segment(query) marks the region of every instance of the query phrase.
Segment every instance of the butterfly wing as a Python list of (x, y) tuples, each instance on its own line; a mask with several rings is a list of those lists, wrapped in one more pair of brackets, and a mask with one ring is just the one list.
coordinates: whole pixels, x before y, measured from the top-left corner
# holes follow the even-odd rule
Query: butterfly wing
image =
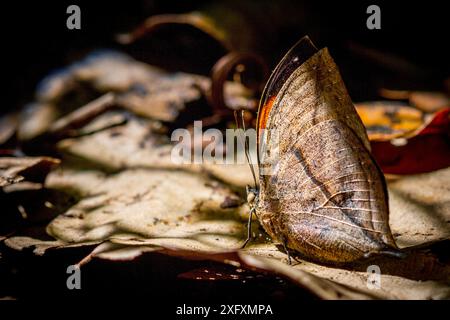
[[(355, 261), (372, 254), (395, 252), (396, 248), (388, 223), (388, 213), (387, 192), (383, 175), (369, 152), (369, 142), (363, 125), (356, 112), (335, 64), (326, 48), (314, 53), (314, 46), (309, 52), (313, 56), (292, 68), (292, 61), (298, 64), (302, 57), (296, 58), (296, 46), (277, 68), (266, 88), (258, 119), (258, 126), (260, 174), (260, 195), (256, 212), (263, 227), (274, 239), (286, 243), (288, 247), (311, 259), (329, 263), (343, 263)], [(305, 47), (305, 41), (298, 43)], [(282, 66), (288, 62), (291, 66)]]

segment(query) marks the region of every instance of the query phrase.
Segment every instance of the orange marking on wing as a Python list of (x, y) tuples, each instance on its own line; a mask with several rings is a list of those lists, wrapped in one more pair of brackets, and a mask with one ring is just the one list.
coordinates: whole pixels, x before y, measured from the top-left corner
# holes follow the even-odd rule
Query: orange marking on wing
[(269, 99), (263, 107), (261, 108), (259, 117), (258, 126), (258, 130), (265, 129), (267, 123), (271, 108), (273, 107), (273, 104), (275, 100), (276, 96), (273, 96), (269, 98)]

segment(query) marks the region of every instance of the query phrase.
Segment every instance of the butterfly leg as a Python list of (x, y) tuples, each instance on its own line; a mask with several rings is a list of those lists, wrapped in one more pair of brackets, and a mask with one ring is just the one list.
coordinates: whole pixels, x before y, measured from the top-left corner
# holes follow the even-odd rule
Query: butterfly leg
[(252, 238), (252, 220), (253, 212), (255, 211), (255, 207), (252, 207), (249, 213), (249, 217), (247, 225), (247, 238), (241, 248), (245, 248), (245, 247)]
[(288, 264), (291, 265), (292, 265), (291, 256), (289, 251), (287, 247), (286, 240), (283, 240), (282, 243), (284, 249), (286, 254), (287, 254), (288, 258)]

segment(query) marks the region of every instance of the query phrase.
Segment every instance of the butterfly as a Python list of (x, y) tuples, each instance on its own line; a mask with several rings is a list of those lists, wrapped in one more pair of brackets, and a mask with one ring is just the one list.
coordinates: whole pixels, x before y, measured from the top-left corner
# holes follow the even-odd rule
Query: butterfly
[(388, 222), (389, 214), (386, 182), (382, 173), (371, 154), (368, 138), (364, 127), (356, 112), (336, 65), (327, 48), (318, 50), (306, 36), (298, 42), (284, 57), (274, 70), (265, 87), (260, 103), (257, 120), (257, 136), (259, 175), (259, 189), (248, 188), (248, 200), (251, 208), (249, 224), (249, 241), (252, 214), (255, 213), (261, 225), (273, 240), (282, 244), (287, 252), (292, 251), (309, 260), (329, 264), (346, 264), (379, 255), (403, 256), (395, 244)]

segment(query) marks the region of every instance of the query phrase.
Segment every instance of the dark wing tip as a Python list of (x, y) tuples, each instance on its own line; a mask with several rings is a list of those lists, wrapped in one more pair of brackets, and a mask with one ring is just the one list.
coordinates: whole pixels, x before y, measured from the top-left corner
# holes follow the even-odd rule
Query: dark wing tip
[(316, 53), (319, 51), (317, 47), (314, 44), (309, 37), (310, 36), (305, 36), (299, 40), (291, 49), (288, 53), (288, 54), (293, 53), (299, 57), (299, 65), (303, 64), (305, 62)]
[(308, 36), (304, 36), (287, 52), (275, 68), (272, 73), (263, 91), (260, 106), (264, 106), (269, 98), (276, 95), (284, 83), (293, 71), (294, 71), (320, 50), (316, 47)]

